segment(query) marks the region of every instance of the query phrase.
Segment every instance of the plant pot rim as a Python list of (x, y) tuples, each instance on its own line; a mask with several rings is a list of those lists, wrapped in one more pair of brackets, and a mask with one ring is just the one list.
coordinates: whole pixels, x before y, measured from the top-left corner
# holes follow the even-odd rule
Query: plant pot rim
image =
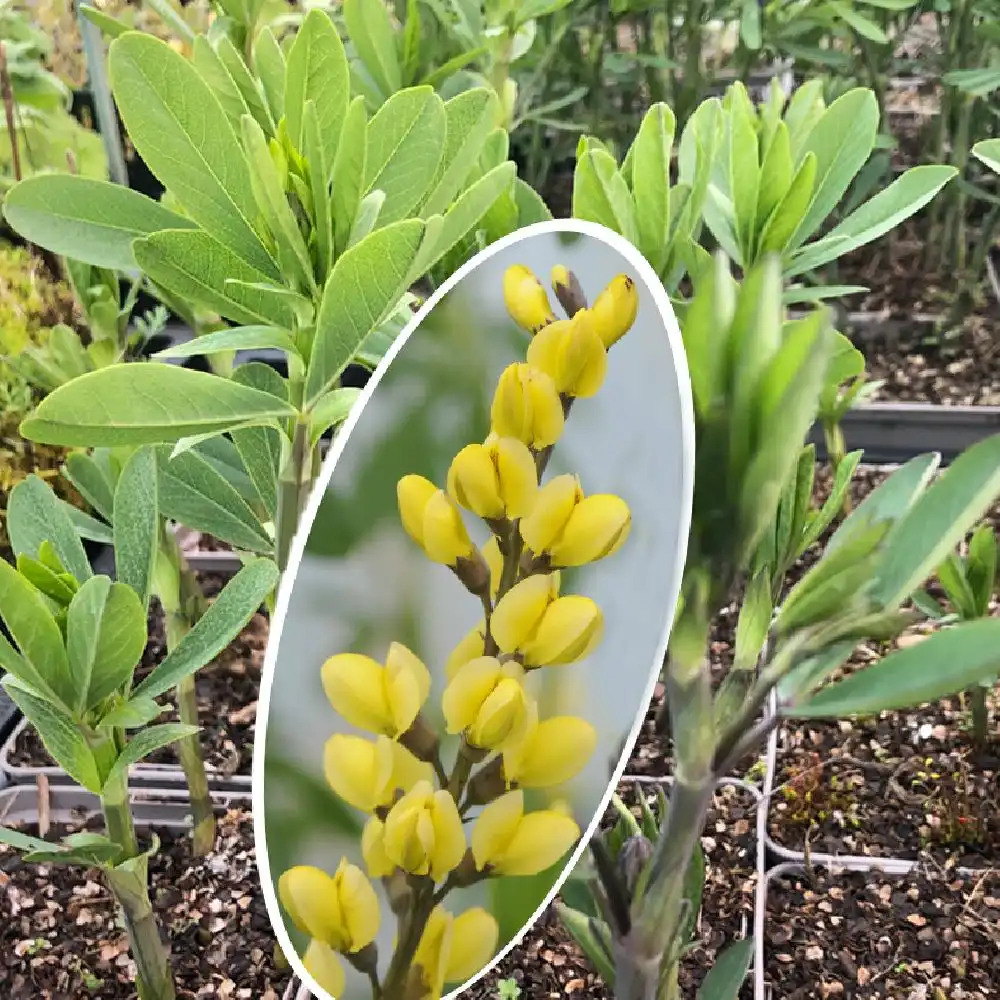
[[(70, 775), (58, 766), (19, 765), (11, 763), (10, 759), (17, 737), (28, 727), (28, 720), (22, 716), (0, 748), (0, 773), (13, 788), (33, 786), (38, 776), (47, 778), (51, 787), (76, 787), (76, 783)], [(174, 790), (177, 785), (186, 786), (186, 779), (181, 765), (137, 763), (130, 768), (129, 779), (136, 789), (163, 788)], [(221, 776), (212, 765), (205, 763), (210, 791), (219, 793), (250, 794), (253, 779), (248, 775)], [(181, 790), (187, 795), (186, 787)]]

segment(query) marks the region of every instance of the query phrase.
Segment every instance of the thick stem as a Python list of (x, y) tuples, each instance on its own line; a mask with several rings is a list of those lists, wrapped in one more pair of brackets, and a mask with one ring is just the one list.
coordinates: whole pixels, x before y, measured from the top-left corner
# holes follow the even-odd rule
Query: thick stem
[(127, 777), (123, 776), (120, 780), (107, 783), (102, 791), (101, 803), (108, 837), (120, 846), (125, 856), (130, 858), (138, 854), (138, 844), (128, 800), (128, 790)]
[(428, 920), (434, 908), (435, 903), (432, 884), (426, 879), (416, 891), (410, 911), (401, 922), (397, 945), (382, 985), (382, 995), (386, 998), (403, 998), (406, 994), (406, 987), (413, 965), (413, 960)]
[(313, 483), (313, 457), (309, 444), (309, 425), (306, 417), (302, 416), (295, 423), (290, 451), (279, 479), (279, 488), (276, 533), (276, 558), (279, 571), (283, 573), (288, 565), (292, 543), (298, 528), (301, 516)]

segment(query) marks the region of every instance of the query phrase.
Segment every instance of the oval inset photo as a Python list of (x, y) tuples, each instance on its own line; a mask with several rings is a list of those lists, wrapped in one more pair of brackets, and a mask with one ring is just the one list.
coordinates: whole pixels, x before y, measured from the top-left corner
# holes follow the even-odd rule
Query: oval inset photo
[(668, 298), (650, 267), (625, 240), (598, 225), (560, 220), (527, 228), (485, 250), (432, 296), (389, 352), (332, 446), (284, 581), (263, 681), (254, 776), (254, 811), (264, 892), (280, 943), (312, 990), (339, 1000), (434, 1000), (460, 991), (501, 958), (558, 890), (604, 811), (640, 726), (661, 666), (681, 580), (692, 500), (694, 442), (689, 383), (680, 336)]

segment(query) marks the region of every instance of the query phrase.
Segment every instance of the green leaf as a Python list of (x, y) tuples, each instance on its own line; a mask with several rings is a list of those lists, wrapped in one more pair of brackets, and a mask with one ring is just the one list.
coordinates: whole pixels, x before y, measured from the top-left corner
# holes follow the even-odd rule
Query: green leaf
[(806, 214), (795, 231), (792, 246), (799, 246), (816, 231), (838, 203), (873, 150), (877, 132), (879, 112), (875, 94), (866, 88), (854, 88), (841, 96), (828, 107), (814, 125), (805, 141), (804, 153), (813, 152), (817, 159), (815, 188)]
[(71, 717), (59, 708), (30, 690), (13, 677), (7, 676), (1, 684), (29, 722), (36, 730), (49, 754), (57, 764), (79, 784), (90, 792), (99, 793), (101, 786), (97, 764), (84, 736)]
[(557, 900), (555, 906), (559, 920), (591, 961), (606, 983), (615, 983), (615, 966), (605, 941), (610, 941), (610, 931), (605, 923), (569, 907)]
[(981, 619), (951, 627), (931, 635), (915, 645), (895, 650), (878, 662), (823, 689), (802, 704), (787, 710), (793, 717), (824, 717), (837, 718), (876, 714), (882, 711), (902, 710), (937, 701), (1000, 675), (1000, 619)]
[(101, 517), (110, 522), (112, 518), (114, 489), (114, 485), (92, 456), (83, 452), (74, 452), (67, 456), (64, 473), (74, 486)]
[(873, 21), (854, 9), (850, 2), (841, 2), (841, 0), (827, 0), (827, 6), (832, 13), (841, 20), (860, 36), (878, 45), (888, 44), (890, 40), (883, 30)]
[(761, 6), (758, 0), (743, 0), (740, 22), (740, 36), (745, 46), (752, 51), (760, 50), (762, 40), (761, 35)]
[(338, 255), (347, 249), (361, 200), (366, 168), (367, 144), (367, 117), (364, 98), (358, 95), (352, 102), (347, 111), (342, 130), (342, 140), (337, 149), (332, 168), (333, 188), (331, 196), (336, 248)]
[(639, 244), (639, 236), (636, 207), (632, 195), (613, 158), (602, 150), (587, 150), (578, 160), (574, 177), (572, 214), (576, 218), (601, 224), (625, 237), (634, 244)]
[(748, 106), (749, 102), (735, 101), (729, 116), (729, 190), (733, 205), (735, 233), (744, 265), (749, 265), (753, 258), (753, 249), (761, 175), (760, 155), (752, 107)]
[(979, 617), (987, 615), (997, 577), (998, 550), (996, 537), (991, 525), (983, 524), (976, 529), (969, 542), (967, 564), (967, 579), (975, 597), (976, 612)]
[(518, 212), (518, 221), (520, 228), (540, 222), (551, 221), (553, 217), (551, 212), (539, 194), (528, 184), (519, 177), (515, 177), (513, 193)]
[[(333, 161), (328, 161), (323, 147), (319, 116), (314, 101), (308, 101), (304, 111), (303, 137), (313, 206), (313, 229), (318, 267), (318, 272), (324, 281), (332, 268), (335, 256), (335, 230), (330, 191), (330, 172)], [(310, 270), (308, 286), (315, 289), (315, 281)]]
[(787, 195), (792, 183), (794, 171), (789, 132), (787, 126), (783, 121), (779, 121), (771, 141), (764, 156), (760, 171), (760, 179), (754, 223), (755, 234), (762, 234), (772, 216)]
[(164, 208), (157, 202), (121, 185), (74, 176), (54, 174), (42, 174), (27, 179), (15, 185), (4, 197), (3, 213), (12, 228), (30, 242), (60, 256), (65, 256), (94, 266), (116, 270), (128, 270), (136, 266), (132, 248), (133, 241), (163, 229), (194, 228), (193, 222)]
[(818, 161), (814, 154), (808, 153), (799, 166), (786, 193), (771, 215), (761, 234), (759, 242), (759, 255), (772, 252), (784, 254), (806, 212), (813, 195)]
[(887, 551), (873, 594), (883, 607), (892, 609), (931, 575), (944, 558), (982, 517), (1000, 493), (1000, 435), (995, 435), (967, 448), (904, 514), (887, 541)]
[(966, 578), (962, 562), (955, 553), (950, 553), (938, 569), (937, 573), (938, 579), (953, 607), (962, 618), (969, 620), (977, 617), (975, 596)]
[(809, 516), (805, 530), (793, 554), (795, 558), (801, 555), (814, 543), (833, 521), (837, 515), (843, 508), (843, 502), (847, 494), (855, 471), (864, 453), (860, 450), (847, 454), (837, 467), (832, 488), (828, 497), (820, 509)]
[(238, 323), (249, 325), (263, 324), (289, 328), (295, 324), (295, 311), (282, 295), (265, 291), (257, 287), (268, 280), (264, 274), (250, 266), (203, 230), (166, 230), (135, 242), (134, 249), (136, 261), (154, 283), (163, 287), (177, 297), (216, 311), (226, 318)]
[(264, 26), (258, 33), (253, 46), (253, 67), (260, 81), (273, 121), (280, 121), (284, 114), (285, 100), (285, 81), (286, 67), (285, 56), (270, 27)]
[(48, 542), (53, 546), (64, 569), (82, 583), (93, 575), (84, 547), (77, 532), (64, 507), (49, 486), (34, 473), (16, 485), (10, 494), (7, 505), (7, 530), (15, 555), (25, 554), (37, 558), (41, 544)]
[(150, 727), (141, 731), (128, 743), (111, 768), (105, 781), (105, 787), (114, 788), (126, 777), (130, 767), (139, 762), (157, 750), (199, 732), (198, 726), (173, 723), (169, 723)]
[(671, 211), (670, 170), (672, 148), (676, 127), (676, 118), (667, 104), (661, 102), (653, 105), (644, 116), (630, 152), (632, 160), (632, 186), (637, 212), (637, 226), (640, 239), (639, 247), (658, 273), (664, 266), (669, 248)]
[(181, 358), (234, 351), (268, 349), (280, 350), (291, 355), (297, 354), (296, 343), (289, 333), (271, 326), (258, 326), (235, 327), (194, 337), (187, 341), (156, 353), (153, 357), (157, 359)]
[(144, 681), (135, 688), (134, 696), (158, 697), (216, 657), (243, 629), (257, 610), (272, 592), (278, 580), (278, 569), (273, 561), (262, 558), (252, 558), (246, 562), (237, 575), (228, 583), (203, 616)]
[(792, 259), (792, 266), (785, 271), (787, 278), (816, 268), (877, 239), (920, 210), (948, 183), (958, 174), (956, 168), (949, 166), (924, 165), (911, 168), (887, 187), (857, 209), (820, 241), (802, 248)]
[[(971, 153), (994, 172), (1000, 174), (1000, 139), (991, 139), (978, 142), (972, 147)], [(13, 191), (7, 197), (8, 203)]]
[(165, 707), (148, 697), (137, 697), (121, 703), (102, 716), (100, 722), (101, 728), (108, 729), (119, 728), (129, 730), (143, 728), (158, 717), (165, 711)]
[(68, 707), (74, 703), (74, 688), (61, 632), (42, 596), (6, 561), (0, 560), (0, 614), (20, 653), (11, 656), (12, 649), (5, 638), (0, 646), (3, 665), (14, 676)]
[(229, 380), (173, 365), (154, 363), (112, 365), (74, 380), (47, 396), (21, 426), (22, 436), (42, 443), (75, 446), (131, 445), (172, 443), (191, 435), (220, 431), (252, 421), (295, 416), (295, 409), (272, 395), (238, 385)]
[(310, 406), (330, 388), (368, 335), (387, 317), (407, 288), (406, 278), (419, 248), (425, 225), (420, 220), (406, 220), (380, 229), (351, 248), (339, 257), (326, 284), (319, 312), (307, 377), (306, 399)]
[(769, 575), (762, 571), (752, 578), (748, 584), (737, 622), (733, 670), (751, 670), (755, 668), (766, 639), (774, 609), (772, 604)]
[(251, 221), (257, 214), (247, 163), (232, 127), (214, 94), (187, 59), (151, 35), (131, 31), (112, 42), (109, 51), (109, 73), (118, 107), (132, 143), (151, 171), (177, 199), (187, 213), (246, 264), (277, 280), (281, 275)]
[(53, 845), (43, 839), (32, 837), (12, 829), (0, 826), (0, 844), (5, 844), (23, 852), (39, 850), (50, 850)]
[(151, 449), (141, 448), (135, 452), (124, 466), (115, 491), (113, 521), (116, 576), (119, 581), (130, 586), (136, 593), (144, 609), (148, 608), (151, 587), (158, 545), (158, 534), (160, 526), (157, 490), (157, 475), (155, 457)]
[(105, 13), (88, 3), (80, 4), (79, 10), (82, 16), (101, 30), (101, 32), (109, 38), (115, 38), (131, 29), (128, 25)]
[(360, 59), (384, 96), (393, 95), (402, 88), (402, 71), (397, 50), (396, 35), (385, 4), (378, 0), (344, 0), (342, 7), (347, 30)]
[(753, 956), (753, 939), (749, 938), (731, 943), (717, 955), (715, 963), (709, 970), (697, 994), (698, 1000), (736, 1000), (749, 969)]
[(70, 605), (67, 615), (66, 646), (70, 669), (75, 688), (77, 710), (81, 712), (94, 707), (111, 694), (126, 688), (142, 656), (147, 640), (147, 614), (135, 591), (124, 583), (113, 583), (106, 577), (94, 577), (82, 586)]
[(171, 458), (170, 447), (157, 448), (156, 457), (159, 476), (160, 508), (163, 515), (193, 530), (208, 534), (237, 548), (257, 552), (272, 552), (273, 543), (251, 508), (230, 483), (213, 465), (195, 451), (188, 451)]
[[(282, 432), (272, 427), (253, 427), (231, 431), (233, 443), (254, 491), (273, 521), (277, 513), (277, 487), (283, 442), (290, 446)], [(287, 385), (268, 365), (248, 364), (237, 369), (233, 376), (234, 380), (262, 391), (268, 391), (282, 398), (287, 398)]]
[(40, 592), (63, 608), (68, 605), (79, 586), (76, 580), (70, 575), (54, 569), (42, 562), (22, 553), (16, 557), (16, 570)]
[(416, 87), (394, 93), (368, 123), (366, 165), (365, 194), (379, 189), (386, 195), (379, 216), (381, 226), (403, 219), (415, 208), (426, 193), (441, 162), (446, 141), (447, 119), (444, 103), (432, 88)]
[[(247, 111), (270, 138), (276, 134), (275, 118), (273, 119), (267, 102), (260, 86), (251, 74), (243, 57), (229, 37), (223, 35), (214, 43), (217, 53), (222, 64), (232, 80), (242, 98)], [(238, 128), (238, 121), (233, 127)]]
[(361, 394), (361, 390), (351, 387), (331, 390), (318, 400), (317, 404), (313, 409), (310, 421), (310, 434), (312, 447), (316, 446), (323, 433), (331, 427), (335, 427), (342, 423), (348, 416)]
[(305, 107), (308, 100), (315, 103), (325, 163), (333, 165), (336, 156), (350, 96), (349, 68), (343, 44), (330, 17), (320, 9), (312, 9), (305, 17), (288, 54), (285, 83), (284, 106), (289, 136), (298, 152), (305, 152)]
[(192, 54), (192, 63), (204, 81), (210, 87), (233, 128), (237, 129), (243, 115), (250, 113), (247, 103), (235, 81), (206, 35), (199, 35), (194, 40)]

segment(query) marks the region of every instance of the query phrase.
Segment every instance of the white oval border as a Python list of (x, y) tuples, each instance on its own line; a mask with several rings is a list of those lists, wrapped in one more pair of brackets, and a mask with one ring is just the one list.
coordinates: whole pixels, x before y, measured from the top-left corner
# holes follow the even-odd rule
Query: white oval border
[[(442, 1000), (452, 1000), (491, 972), (523, 939), (551, 903), (585, 851), (604, 814), (627, 766), (661, 671), (676, 610), (686, 556), (692, 510), (695, 461), (694, 414), (689, 372), (681, 333), (670, 299), (654, 269), (627, 239), (600, 224), (574, 219), (559, 219), (526, 226), (486, 247), (446, 280), (420, 308), (384, 356), (356, 402), (325, 459), (291, 545), (288, 566), (280, 582), (263, 665), (256, 726), (262, 751), (266, 740), (271, 690), (283, 626), (293, 586), (307, 541), (336, 466), (363, 411), (395, 357), (444, 296), (493, 255), (524, 240), (545, 234), (575, 233), (598, 240), (617, 252), (637, 273), (651, 293), (664, 325), (674, 362), (673, 371), (681, 412), (680, 440), (682, 449), (681, 536), (684, 542), (675, 556), (673, 589), (665, 617), (666, 622), (644, 697), (613, 776), (591, 823), (562, 872), (528, 924), (476, 975)], [(267, 914), (276, 938), (293, 971), (319, 1000), (336, 1000), (319, 987), (306, 970), (287, 933), (270, 872), (264, 828), (264, 786), (265, 752), (255, 755), (252, 767), (252, 812), (257, 866)]]

